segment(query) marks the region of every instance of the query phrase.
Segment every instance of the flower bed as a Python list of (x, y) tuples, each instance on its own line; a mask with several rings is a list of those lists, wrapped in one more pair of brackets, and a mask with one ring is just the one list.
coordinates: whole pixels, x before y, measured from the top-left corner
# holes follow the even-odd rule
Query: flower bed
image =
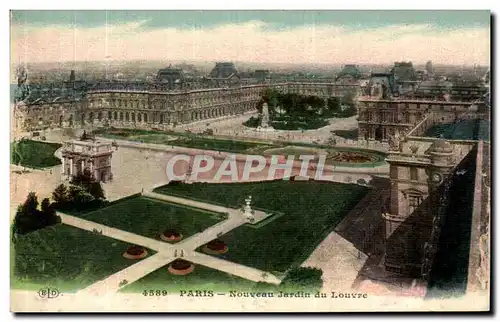
[(190, 262), (185, 260), (179, 259), (178, 259), (174, 261), (169, 265), (168, 270), (171, 274), (178, 275), (186, 275), (191, 273), (194, 269), (194, 265)]
[(160, 235), (160, 239), (164, 240), (162, 241), (172, 242), (176, 242), (180, 241), (183, 237), (184, 236), (180, 233), (174, 230), (166, 230)]
[(222, 240), (216, 239), (215, 239), (203, 246), (203, 250), (205, 253), (212, 254), (222, 254), (227, 253), (228, 249), (228, 247)]
[(126, 252), (123, 253), (123, 257), (130, 259), (141, 259), (146, 257), (148, 253), (147, 252), (145, 248), (140, 246), (131, 246), (127, 248)]
[(336, 162), (345, 163), (368, 163), (377, 161), (377, 157), (375, 155), (371, 155), (358, 152), (342, 151), (337, 151), (339, 152), (335, 152), (327, 157), (328, 160)]

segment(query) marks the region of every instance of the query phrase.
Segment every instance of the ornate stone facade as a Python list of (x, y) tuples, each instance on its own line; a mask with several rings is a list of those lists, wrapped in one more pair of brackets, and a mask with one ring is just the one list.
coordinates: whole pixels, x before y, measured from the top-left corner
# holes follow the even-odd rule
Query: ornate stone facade
[(264, 91), (269, 88), (284, 92), (318, 96), (325, 99), (335, 96), (342, 96), (349, 92), (359, 93), (359, 86), (322, 83), (280, 83), (191, 90), (172, 90), (158, 86), (129, 86), (123, 83), (106, 83), (106, 86), (95, 86), (86, 92), (84, 98), (80, 100), (74, 100), (36, 101), (22, 104), (16, 110), (23, 115), (23, 122), (22, 126), (24, 130), (31, 130), (49, 127), (78, 127), (86, 125), (100, 126), (131, 127), (150, 129), (164, 129), (175, 125), (240, 114), (250, 111), (254, 111), (257, 105), (261, 103)]
[(113, 151), (111, 143), (105, 143), (93, 140), (86, 140), (82, 141), (72, 140), (64, 143), (62, 153), (62, 174), (63, 178), (69, 180), (74, 176), (81, 173), (86, 169), (89, 170), (97, 181), (106, 182), (112, 180), (111, 161)]
[(359, 128), (358, 135), (358, 140), (368, 140), (387, 141), (389, 137), (397, 132), (402, 133), (407, 133), (423, 120), (430, 114), (433, 113), (436, 122), (450, 122), (461, 115), (470, 111), (471, 102), (454, 102), (408, 99), (383, 99), (371, 96), (363, 96), (358, 99), (358, 124)]

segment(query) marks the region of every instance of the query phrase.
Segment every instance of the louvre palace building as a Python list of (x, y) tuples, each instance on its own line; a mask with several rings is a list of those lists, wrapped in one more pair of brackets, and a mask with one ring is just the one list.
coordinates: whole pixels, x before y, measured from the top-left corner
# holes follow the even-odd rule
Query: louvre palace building
[(356, 84), (338, 84), (334, 82), (316, 81), (308, 79), (290, 80), (284, 79), (270, 80), (266, 75), (266, 71), (260, 70), (253, 76), (239, 74), (232, 63), (217, 63), (209, 75), (201, 77), (194, 77), (184, 74), (182, 70), (170, 67), (159, 70), (155, 80), (150, 82), (126, 81), (102, 81), (92, 84), (76, 80), (73, 71), (69, 80), (59, 84), (51, 84), (42, 86), (28, 85), (29, 93), (17, 99), (15, 112), (16, 126), (23, 130), (33, 130), (60, 127), (80, 127), (85, 125), (118, 127), (122, 128), (167, 129), (177, 125), (241, 114), (252, 111), (261, 103), (266, 89), (272, 89), (287, 93), (294, 93), (321, 97), (327, 102), (328, 98), (342, 96), (352, 91), (357, 95), (360, 87)]

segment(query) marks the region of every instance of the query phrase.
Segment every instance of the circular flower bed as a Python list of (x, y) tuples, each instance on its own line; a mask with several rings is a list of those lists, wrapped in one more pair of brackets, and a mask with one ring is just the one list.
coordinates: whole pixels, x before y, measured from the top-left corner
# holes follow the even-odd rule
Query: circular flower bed
[(328, 156), (328, 159), (335, 162), (344, 163), (365, 163), (374, 162), (378, 160), (377, 156), (363, 153), (359, 152), (338, 151)]
[(222, 241), (223, 240), (215, 239), (203, 246), (203, 250), (205, 253), (212, 254), (223, 254), (227, 252), (228, 250), (228, 246)]
[(175, 242), (180, 241), (183, 237), (184, 236), (180, 233), (174, 230), (165, 230), (160, 236), (160, 238), (164, 241), (171, 242)]
[(180, 259), (178, 259), (174, 261), (169, 265), (168, 270), (171, 274), (178, 275), (186, 275), (190, 273), (194, 270), (194, 266), (191, 262), (184, 260)]
[(141, 259), (146, 257), (148, 253), (147, 252), (145, 248), (140, 246), (131, 246), (127, 248), (126, 252), (123, 253), (123, 257), (130, 259)]

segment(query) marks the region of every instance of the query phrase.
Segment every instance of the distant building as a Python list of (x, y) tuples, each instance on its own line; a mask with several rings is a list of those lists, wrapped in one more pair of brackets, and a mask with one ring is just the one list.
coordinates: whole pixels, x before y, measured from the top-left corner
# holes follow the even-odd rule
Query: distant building
[(106, 182), (112, 180), (111, 161), (113, 151), (111, 143), (97, 141), (93, 139), (86, 138), (82, 138), (82, 140), (72, 140), (64, 143), (62, 153), (62, 174), (63, 178), (69, 180), (74, 176), (82, 173), (86, 168), (93, 174), (94, 178), (98, 181)]
[(391, 72), (394, 76), (395, 84), (399, 94), (404, 94), (413, 91), (416, 87), (418, 83), (416, 70), (414, 68), (412, 62), (395, 62)]
[(71, 70), (69, 80), (70, 82), (74, 82), (76, 79), (75, 75), (75, 71), (73, 70)]
[(234, 63), (230, 62), (218, 62), (212, 70), (209, 75), (209, 78), (229, 78), (233, 76), (238, 76), (238, 73), (234, 65)]
[(432, 61), (428, 61), (426, 64), (425, 69), (428, 75), (432, 75), (434, 74), (434, 70), (433, 66)]
[(451, 94), (453, 83), (446, 81), (434, 80), (425, 81), (421, 82), (413, 93), (408, 96), (420, 99), (433, 100), (449, 100)]
[[(373, 69), (370, 73), (370, 77), (366, 89), (367, 91), (371, 91), (375, 87), (378, 85), (382, 85), (386, 86), (390, 93), (394, 95), (398, 95), (397, 90), (395, 85), (394, 74), (390, 70), (384, 69)], [(372, 93), (368, 92), (364, 95), (372, 95)]]
[(255, 70), (254, 75), (254, 79), (255, 77), (258, 81), (262, 82), (270, 78), (270, 74), (269, 70)]
[(168, 68), (164, 68), (159, 70), (156, 77), (156, 81), (159, 82), (169, 84), (170, 86), (174, 86), (174, 84), (181, 84), (185, 81), (185, 76), (182, 69), (176, 68), (172, 68), (170, 65)]
[(354, 84), (358, 83), (362, 75), (358, 65), (350, 64), (346, 64), (336, 76), (336, 82), (342, 84)]

